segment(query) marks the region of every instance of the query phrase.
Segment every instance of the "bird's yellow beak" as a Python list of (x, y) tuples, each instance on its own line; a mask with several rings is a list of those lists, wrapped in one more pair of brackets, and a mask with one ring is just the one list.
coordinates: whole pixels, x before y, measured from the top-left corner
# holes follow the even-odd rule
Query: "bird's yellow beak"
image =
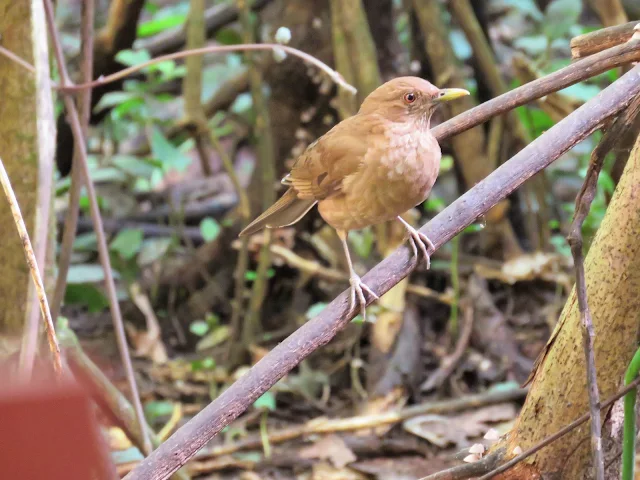
[(440, 89), (438, 97), (433, 100), (439, 102), (444, 102), (456, 99), (465, 96), (470, 95), (470, 92), (464, 89), (456, 88), (449, 88), (445, 89)]

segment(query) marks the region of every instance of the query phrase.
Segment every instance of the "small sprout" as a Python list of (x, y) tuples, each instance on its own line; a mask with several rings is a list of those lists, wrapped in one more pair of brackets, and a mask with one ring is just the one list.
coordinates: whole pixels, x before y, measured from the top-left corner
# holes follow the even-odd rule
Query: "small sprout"
[(484, 436), (484, 439), (492, 441), (500, 439), (499, 438), (499, 433), (496, 429), (490, 428), (486, 433)]
[(283, 50), (277, 47), (273, 49), (273, 56), (274, 60), (276, 63), (280, 63), (286, 59), (287, 57), (287, 53)]
[(469, 453), (474, 454), (481, 456), (483, 454), (484, 454), (485, 449), (484, 445), (480, 443), (477, 443), (472, 445), (469, 449)]
[(275, 35), (275, 41), (280, 44), (284, 44), (285, 45), (289, 43), (292, 37), (292, 35), (290, 29), (286, 27), (279, 27)]
[(307, 131), (306, 130), (302, 128), (298, 128), (295, 133), (295, 138), (298, 140), (302, 140), (306, 139), (309, 135)]
[(320, 85), (319, 89), (319, 93), (323, 95), (325, 95), (329, 94), (333, 85), (333, 82), (328, 78), (323, 78)]
[(310, 107), (310, 108), (301, 113), (300, 119), (302, 123), (309, 123), (313, 118), (317, 110), (316, 107)]
[(474, 463), (480, 460), (480, 459), (481, 458), (474, 454), (471, 454), (464, 457), (463, 461), (467, 463)]
[(513, 450), (512, 454), (513, 453), (515, 455), (520, 455), (523, 451), (521, 447), (520, 446), (516, 446)]

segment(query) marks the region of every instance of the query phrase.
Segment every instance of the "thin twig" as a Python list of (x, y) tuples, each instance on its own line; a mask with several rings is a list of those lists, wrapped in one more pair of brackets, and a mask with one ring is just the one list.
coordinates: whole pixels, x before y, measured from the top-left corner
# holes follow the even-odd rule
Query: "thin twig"
[[(250, 406), (255, 400), (315, 350), (327, 343), (348, 324), (355, 312), (349, 312), (349, 291), (344, 291), (317, 316), (307, 322), (275, 347), (238, 380), (173, 435), (125, 478), (132, 479), (164, 479), (186, 462), (215, 435)], [(524, 183), (598, 128), (601, 123), (626, 107), (632, 98), (640, 93), (640, 66), (637, 66), (560, 122), (548, 130), (450, 205), (419, 231), (429, 237), (437, 248), (448, 241)], [(414, 266), (409, 249), (404, 246), (381, 262), (363, 277), (363, 281), (381, 296), (411, 272)], [(473, 111), (466, 113), (464, 122), (460, 124), (454, 120), (440, 126), (440, 140), (444, 133), (461, 129), (506, 110), (500, 99), (493, 101), (493, 110), (477, 107), (482, 114), (475, 120)], [(504, 94), (511, 106), (514, 99), (508, 94)]]
[(311, 55), (294, 48), (285, 45), (264, 43), (265, 44), (242, 44), (221, 46), (217, 45), (190, 50), (183, 51), (161, 56), (134, 66), (129, 67), (113, 74), (105, 76), (91, 82), (82, 84), (59, 86), (58, 89), (65, 91), (73, 91), (88, 88), (92, 88), (123, 79), (132, 74), (142, 70), (152, 65), (165, 61), (183, 58), (194, 55), (199, 55), (213, 53), (225, 53), (243, 51), (260, 51), (281, 50), (298, 57), (306, 62), (315, 66), (324, 72), (339, 86), (354, 94), (356, 93), (356, 88), (347, 83), (340, 74), (321, 61)]
[[(73, 168), (73, 165), (79, 165), (78, 152), (74, 150), (68, 208), (66, 213), (58, 263), (58, 274), (51, 306), (53, 318), (58, 318), (66, 289), (68, 272), (78, 225), (80, 196), (83, 183), (81, 168)], [(94, 34), (95, 0), (86, 0), (82, 5), (81, 49), (82, 55), (81, 73), (83, 82), (90, 82), (93, 74)], [(78, 94), (78, 100), (83, 138), (86, 138), (91, 110), (91, 99), (92, 89), (86, 89)]]
[[(78, 112), (72, 97), (67, 93), (63, 95), (65, 105), (75, 141), (75, 147), (79, 153), (78, 157), (89, 199), (90, 211), (94, 224), (100, 260), (104, 271), (106, 288), (119, 349), (136, 413), (137, 420), (144, 438), (145, 454), (151, 453), (152, 448), (146, 430), (143, 426), (145, 422), (144, 416), (129, 352), (121, 313), (116, 290), (106, 241), (96, 194), (91, 178), (87, 158), (86, 148)], [(68, 74), (56, 25), (52, 0), (45, 0), (45, 9), (47, 22), (61, 79), (61, 85), (71, 85)]]
[[(554, 434), (547, 437), (537, 444), (518, 455), (499, 467), (478, 479), (479, 480), (488, 480), (512, 468), (523, 460), (539, 451), (543, 448), (554, 442), (584, 423), (592, 417), (590, 412), (583, 415), (566, 426)], [(640, 383), (640, 376), (631, 383), (623, 388), (615, 394), (610, 397), (600, 405), (600, 410), (610, 407), (615, 402), (629, 392), (635, 389)]]
[(452, 374), (456, 366), (465, 352), (469, 342), (473, 329), (474, 312), (472, 306), (463, 304), (464, 322), (460, 335), (453, 352), (449, 355), (444, 357), (439, 368), (430, 375), (421, 387), (421, 391), (428, 391), (438, 387)]
[(16, 198), (2, 160), (0, 158), (0, 182), (4, 191), (19, 235), (22, 242), (25, 255), (31, 276), (35, 286), (40, 308), (45, 324), (49, 346), (52, 354), (54, 370), (59, 379), (62, 375), (62, 365), (60, 355), (60, 350), (45, 291), (44, 284), (42, 280), (33, 248)]
[(4, 47), (0, 45), (0, 53), (9, 59), (15, 62), (35, 75), (36, 71), (35, 67), (12, 52)]

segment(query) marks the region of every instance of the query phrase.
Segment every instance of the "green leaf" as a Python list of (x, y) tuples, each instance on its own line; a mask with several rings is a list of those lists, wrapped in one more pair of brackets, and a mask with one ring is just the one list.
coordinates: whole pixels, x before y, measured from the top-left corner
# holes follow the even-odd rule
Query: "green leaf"
[(561, 93), (579, 100), (585, 102), (596, 96), (602, 90), (596, 85), (590, 84), (582, 82), (570, 86), (560, 91)]
[(73, 249), (75, 251), (95, 251), (97, 247), (97, 235), (93, 232), (88, 232), (90, 233), (78, 234), (74, 240)]
[(142, 159), (136, 156), (132, 155), (119, 154), (114, 156), (110, 159), (116, 167), (126, 173), (135, 177), (144, 177), (149, 178), (152, 174), (154, 169), (158, 167), (157, 163), (150, 160)]
[(519, 37), (514, 40), (513, 44), (516, 48), (524, 51), (530, 55), (535, 56), (539, 55), (546, 50), (548, 43), (548, 39), (543, 35), (531, 35), (529, 36)]
[(142, 245), (144, 235), (142, 229), (122, 229), (117, 235), (110, 245), (110, 249), (120, 255), (123, 259), (128, 260), (134, 257), (139, 252)]
[(215, 37), (217, 42), (223, 45), (230, 45), (239, 44), (243, 43), (241, 34), (237, 30), (230, 28), (224, 28), (219, 30)]
[(147, 50), (134, 50), (126, 49), (118, 52), (115, 57), (116, 61), (126, 66), (135, 66), (151, 60), (151, 56)]
[(111, 108), (132, 100), (136, 100), (143, 101), (140, 97), (139, 93), (135, 92), (116, 91), (107, 93), (101, 97), (98, 103), (93, 110), (96, 113), (98, 113), (109, 108)]
[(184, 24), (187, 18), (187, 14), (181, 13), (169, 15), (163, 15), (143, 23), (138, 26), (137, 32), (137, 36), (142, 38), (152, 36), (162, 32), (166, 30), (180, 26)]
[(172, 415), (174, 409), (173, 404), (169, 401), (148, 401), (144, 406), (144, 412), (145, 416), (150, 423), (154, 423), (159, 417), (164, 417)]
[(201, 360), (195, 360), (191, 362), (191, 370), (194, 371), (211, 370), (215, 368), (216, 364), (215, 360), (211, 357), (207, 357)]
[(196, 347), (196, 351), (201, 351), (207, 349), (212, 348), (223, 343), (229, 338), (231, 331), (229, 325), (223, 325), (215, 328), (208, 333), (197, 343)]
[(173, 243), (173, 238), (152, 238), (143, 241), (137, 260), (139, 266), (146, 266), (156, 261), (165, 255)]
[(471, 47), (466, 37), (462, 31), (458, 30), (452, 30), (449, 35), (449, 39), (452, 46), (455, 54), (460, 60), (465, 61), (471, 58), (473, 52)]
[(322, 312), (327, 305), (327, 303), (321, 302), (317, 303), (316, 303), (310, 307), (307, 311), (305, 315), (307, 319), (310, 319), (316, 316)]
[(275, 394), (270, 391), (266, 392), (254, 402), (253, 406), (257, 409), (263, 409), (273, 411), (276, 409), (276, 401)]
[(543, 19), (543, 15), (539, 8), (534, 0), (503, 0), (504, 4), (515, 8), (524, 15), (528, 15), (532, 18), (537, 21), (541, 21)]
[(154, 125), (152, 129), (150, 141), (153, 156), (162, 163), (165, 172), (171, 169), (177, 170), (181, 172), (185, 170), (191, 163), (191, 159), (185, 155), (170, 142), (164, 135), (158, 127)]
[(214, 219), (210, 217), (206, 217), (201, 221), (200, 226), (200, 231), (205, 241), (206, 242), (210, 242), (216, 239), (220, 235), (221, 228), (218, 222)]
[(87, 283), (81, 284), (73, 284), (69, 283), (66, 288), (64, 301), (66, 305), (80, 305), (86, 307), (90, 313), (97, 313), (102, 311), (109, 306), (108, 300), (101, 290), (95, 286)]
[[(97, 283), (103, 281), (105, 277), (104, 272), (101, 265), (93, 264), (78, 264), (70, 266), (67, 277), (67, 283), (70, 284)], [(115, 271), (112, 271), (114, 278), (119, 278), (119, 274)]]
[(543, 31), (548, 38), (553, 40), (564, 36), (569, 33), (571, 27), (577, 23), (582, 9), (582, 0), (553, 0), (547, 7), (545, 11), (545, 16), (543, 24)]
[(209, 330), (209, 326), (207, 322), (200, 320), (196, 320), (192, 322), (191, 323), (189, 327), (190, 332), (197, 336), (201, 337), (205, 335)]
[(452, 156), (450, 155), (443, 155), (441, 159), (439, 173), (440, 171), (440, 174), (450, 171), (452, 169), (454, 165), (454, 161)]

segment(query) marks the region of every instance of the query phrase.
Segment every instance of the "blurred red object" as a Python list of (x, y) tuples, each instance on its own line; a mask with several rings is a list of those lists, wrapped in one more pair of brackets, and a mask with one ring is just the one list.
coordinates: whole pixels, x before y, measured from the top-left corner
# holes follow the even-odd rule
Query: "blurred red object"
[(58, 384), (40, 378), (27, 385), (8, 385), (5, 381), (0, 387), (0, 479), (38, 480), (63, 480), (113, 479), (117, 477), (104, 441), (101, 436), (87, 394), (78, 386), (69, 382)]

